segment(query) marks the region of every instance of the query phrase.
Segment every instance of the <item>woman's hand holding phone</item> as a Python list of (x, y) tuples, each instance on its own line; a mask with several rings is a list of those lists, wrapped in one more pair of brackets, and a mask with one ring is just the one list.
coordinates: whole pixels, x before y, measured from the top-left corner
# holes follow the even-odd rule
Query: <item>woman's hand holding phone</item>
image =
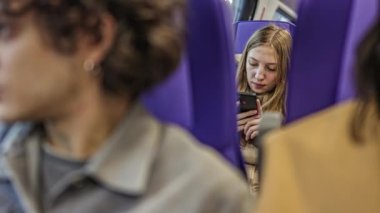
[(253, 116), (254, 116), (258, 113), (257, 112), (256, 110), (252, 110), (250, 111), (239, 113), (237, 115), (237, 120), (238, 132), (240, 132), (244, 130), (244, 126), (245, 126), (247, 122), (251, 120)]
[(262, 108), (259, 99), (257, 99), (257, 110), (253, 110), (245, 112), (239, 113), (238, 112), (237, 119), (238, 132), (243, 132), (245, 137), (246, 142), (247, 141), (251, 139), (254, 139), (258, 134), (259, 125), (262, 115)]

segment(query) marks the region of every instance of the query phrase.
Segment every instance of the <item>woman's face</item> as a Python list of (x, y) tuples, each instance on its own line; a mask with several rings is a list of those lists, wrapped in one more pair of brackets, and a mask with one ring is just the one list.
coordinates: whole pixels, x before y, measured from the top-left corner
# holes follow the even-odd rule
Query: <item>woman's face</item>
[(254, 48), (249, 51), (247, 55), (246, 66), (247, 81), (251, 89), (256, 93), (260, 94), (268, 92), (275, 88), (276, 84), (277, 84), (278, 66), (276, 58), (276, 54), (274, 48), (266, 45), (262, 45)]
[(71, 55), (64, 55), (58, 52), (46, 43), (46, 36), (43, 36), (41, 30), (37, 26), (36, 17), (32, 11), (18, 18), (7, 18), (0, 14), (0, 120), (9, 121), (43, 119), (47, 119), (64, 114), (68, 108), (72, 107), (80, 93), (85, 78), (82, 70), (83, 58), (79, 52)]

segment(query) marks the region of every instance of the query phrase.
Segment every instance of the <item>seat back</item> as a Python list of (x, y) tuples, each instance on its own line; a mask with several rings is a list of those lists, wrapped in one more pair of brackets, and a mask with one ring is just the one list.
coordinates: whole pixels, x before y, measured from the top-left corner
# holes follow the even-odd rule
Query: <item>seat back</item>
[(176, 73), (168, 80), (143, 96), (143, 101), (149, 110), (159, 118), (165, 121), (176, 123), (188, 129), (202, 142), (214, 148), (233, 164), (243, 169), (243, 165), (240, 150), (236, 128), (236, 102), (233, 52), (232, 35), (232, 25), (230, 9), (223, 0), (189, 0), (188, 11), (188, 26), (187, 47), (186, 54), (180, 67)]
[(295, 29), (295, 25), (291, 23), (279, 21), (240, 21), (236, 23), (235, 24), (235, 37), (234, 41), (235, 47), (235, 54), (239, 54), (242, 53), (245, 47), (248, 40), (252, 35), (254, 32), (268, 25), (273, 24), (279, 27), (283, 28), (287, 30), (293, 35), (293, 33)]
[(354, 52), (359, 39), (375, 17), (377, 6), (377, 0), (347, 0), (344, 4), (339, 0), (322, 1), (316, 0), (306, 0), (300, 2), (297, 26), (295, 30), (295, 37), (293, 45), (293, 51), (290, 70), (288, 76), (287, 123), (317, 111), (318, 111), (341, 101), (354, 97), (352, 82), (352, 65), (354, 61)]
[(347, 33), (348, 37), (346, 40), (343, 54), (342, 63), (342, 69), (340, 73), (339, 82), (337, 90), (336, 101), (338, 102), (346, 100), (351, 98), (355, 96), (354, 81), (353, 76), (355, 63), (356, 53), (356, 49), (358, 44), (368, 29), (373, 23), (376, 20), (378, 11), (376, 9), (378, 8), (379, 4), (378, 0), (354, 0), (351, 11), (350, 23), (349, 28)]

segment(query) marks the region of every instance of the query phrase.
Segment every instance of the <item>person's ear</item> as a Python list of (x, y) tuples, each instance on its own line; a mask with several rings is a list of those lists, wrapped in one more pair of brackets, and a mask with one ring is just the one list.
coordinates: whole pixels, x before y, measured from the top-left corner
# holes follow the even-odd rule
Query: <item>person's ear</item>
[(95, 43), (88, 42), (87, 45), (89, 45), (87, 49), (88, 50), (86, 56), (85, 55), (85, 60), (89, 60), (93, 61), (96, 65), (99, 65), (110, 50), (113, 46), (117, 31), (117, 24), (114, 18), (110, 15), (106, 13), (101, 15), (100, 19), (101, 23), (100, 29), (101, 37), (102, 38), (99, 42), (94, 44)]

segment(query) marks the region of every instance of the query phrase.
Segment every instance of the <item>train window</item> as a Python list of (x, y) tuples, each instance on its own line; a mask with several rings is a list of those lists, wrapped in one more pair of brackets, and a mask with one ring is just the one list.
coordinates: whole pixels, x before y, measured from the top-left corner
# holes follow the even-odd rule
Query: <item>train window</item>
[(252, 20), (256, 10), (258, 2), (258, 0), (227, 0), (231, 2), (232, 2), (232, 6), (234, 14), (234, 22), (248, 20)]
[(280, 21), (288, 22), (290, 23), (294, 23), (295, 21), (295, 19), (283, 10), (280, 8), (279, 8), (275, 11), (274, 15), (273, 20)]
[(278, 0), (281, 2), (286, 5), (291, 9), (294, 11), (296, 11), (298, 6), (299, 0)]

